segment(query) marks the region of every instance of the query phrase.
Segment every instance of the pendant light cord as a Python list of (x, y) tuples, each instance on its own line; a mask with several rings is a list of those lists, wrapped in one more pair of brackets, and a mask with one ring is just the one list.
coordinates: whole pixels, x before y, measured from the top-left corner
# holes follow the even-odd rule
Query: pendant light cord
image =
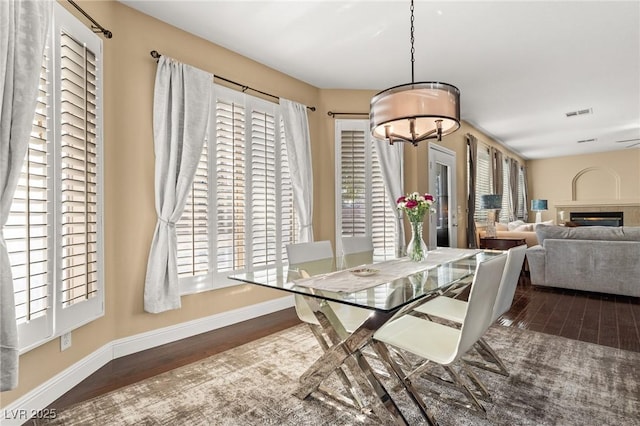
[(415, 57), (414, 59), (415, 52), (414, 43), (415, 39), (414, 34), (414, 2), (415, 1), (411, 0), (411, 4), (410, 9), (411, 13), (410, 24), (410, 31), (411, 53), (411, 82), (413, 83), (415, 82), (414, 75), (414, 67)]

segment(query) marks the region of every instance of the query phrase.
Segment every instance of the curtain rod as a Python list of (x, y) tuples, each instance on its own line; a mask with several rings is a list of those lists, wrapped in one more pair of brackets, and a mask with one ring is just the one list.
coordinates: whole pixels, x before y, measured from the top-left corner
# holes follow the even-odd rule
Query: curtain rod
[(94, 33), (102, 33), (105, 38), (109, 39), (113, 36), (112, 32), (106, 29), (99, 24), (77, 4), (72, 0), (66, 0), (88, 19), (95, 25), (90, 26)]
[[(264, 92), (248, 86), (220, 76), (214, 74), (214, 78), (242, 87), (242, 92), (249, 90), (259, 93), (266, 96), (274, 98), (278, 100), (280, 99), (280, 97)], [(154, 59), (158, 60), (162, 55), (155, 50), (151, 50), (150, 54)], [(312, 111), (316, 111), (316, 108), (312, 106), (306, 106), (306, 108)]]
[(369, 114), (367, 111), (366, 113), (362, 112), (336, 112), (328, 111), (328, 113), (327, 113), (330, 117), (334, 117), (338, 115), (353, 116), (365, 116), (363, 115), (369, 116)]

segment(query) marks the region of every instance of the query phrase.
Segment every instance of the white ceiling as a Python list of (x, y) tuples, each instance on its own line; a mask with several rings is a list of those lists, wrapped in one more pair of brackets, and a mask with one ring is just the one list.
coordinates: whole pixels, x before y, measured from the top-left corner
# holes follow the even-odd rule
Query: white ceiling
[[(461, 89), (461, 117), (528, 159), (601, 152), (640, 146), (640, 1), (418, 1), (415, 5), (415, 81), (445, 81)], [(352, 0), (330, 1), (220, 1), (119, 0), (127, 5), (319, 88), (330, 89), (366, 89), (381, 90), (411, 81), (409, 26), (409, 0), (377, 1)], [(592, 108), (592, 114), (566, 118), (566, 112)], [(576, 142), (596, 138), (594, 142)]]

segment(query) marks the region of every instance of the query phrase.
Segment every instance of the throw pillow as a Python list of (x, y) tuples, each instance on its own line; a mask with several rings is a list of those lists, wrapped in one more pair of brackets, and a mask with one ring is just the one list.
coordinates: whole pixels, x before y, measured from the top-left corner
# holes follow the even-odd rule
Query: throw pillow
[(525, 224), (519, 226), (514, 229), (513, 231), (518, 232), (533, 232), (534, 230), (534, 224), (525, 223)]
[(524, 225), (525, 223), (525, 222), (521, 220), (516, 220), (518, 221), (510, 222), (507, 225), (509, 231), (512, 231), (519, 226)]

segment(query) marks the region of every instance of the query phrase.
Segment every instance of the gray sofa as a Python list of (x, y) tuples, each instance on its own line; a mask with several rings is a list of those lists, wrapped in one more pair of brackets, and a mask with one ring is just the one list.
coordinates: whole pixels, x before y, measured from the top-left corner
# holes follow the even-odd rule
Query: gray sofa
[(535, 285), (556, 287), (640, 297), (640, 227), (605, 227), (601, 226), (567, 227), (548, 225), (539, 225), (536, 229), (538, 245), (528, 248), (526, 254), (530, 272), (531, 283)]

